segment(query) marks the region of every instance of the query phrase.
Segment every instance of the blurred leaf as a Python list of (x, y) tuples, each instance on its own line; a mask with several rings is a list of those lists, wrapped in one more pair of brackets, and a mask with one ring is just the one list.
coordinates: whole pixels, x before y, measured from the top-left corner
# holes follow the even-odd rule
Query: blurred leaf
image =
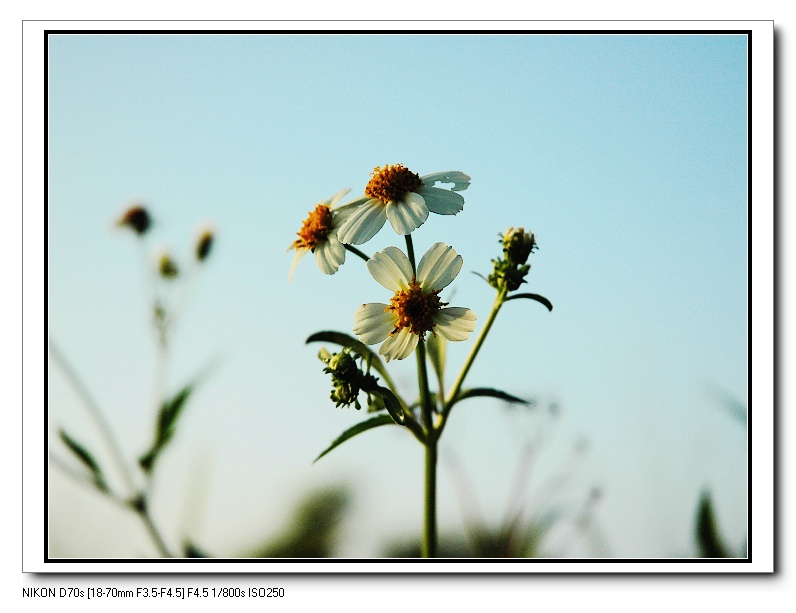
[(154, 441), (151, 448), (139, 458), (139, 463), (143, 470), (148, 473), (152, 471), (156, 460), (161, 452), (170, 441), (174, 434), (177, 420), (181, 413), (184, 406), (194, 389), (193, 384), (189, 384), (182, 389), (170, 400), (165, 401), (162, 405), (158, 417)]
[(370, 429), (384, 425), (395, 424), (395, 422), (390, 415), (380, 415), (360, 423), (350, 428), (344, 432), (325, 450), (312, 462), (318, 462), (318, 460), (343, 443), (357, 435)]
[(512, 404), (522, 404), (526, 406), (531, 406), (532, 402), (493, 388), (471, 388), (461, 391), (455, 401), (455, 403), (468, 398), (477, 397), (490, 397), (499, 399)]
[(209, 556), (202, 550), (196, 546), (192, 541), (186, 540), (183, 544), (183, 552), (185, 558), (208, 558)]
[(531, 293), (523, 293), (519, 294), (515, 294), (506, 298), (505, 301), (523, 298), (534, 300), (544, 305), (549, 311), (553, 311), (553, 306), (551, 302), (546, 298), (540, 295)]
[(258, 546), (252, 551), (243, 554), (243, 557), (262, 558), (319, 558), (332, 557), (339, 526), (350, 505), (350, 494), (345, 486), (331, 486), (311, 493), (299, 504), (290, 523), (278, 532), (278, 536), (268, 542)]
[(395, 386), (384, 364), (379, 356), (368, 348), (364, 343), (344, 333), (332, 331), (320, 331), (309, 336), (305, 342), (330, 342), (345, 347), (349, 347), (362, 356), (366, 363), (369, 363), (384, 379), (385, 383), (395, 392)]
[(95, 483), (98, 488), (103, 491), (107, 491), (108, 488), (99, 465), (88, 450), (65, 432), (66, 431), (60, 428), (59, 435), (64, 443), (74, 454), (91, 472)]
[(726, 558), (733, 557), (722, 542), (719, 534), (712, 503), (709, 492), (702, 492), (697, 515), (696, 536), (701, 558)]

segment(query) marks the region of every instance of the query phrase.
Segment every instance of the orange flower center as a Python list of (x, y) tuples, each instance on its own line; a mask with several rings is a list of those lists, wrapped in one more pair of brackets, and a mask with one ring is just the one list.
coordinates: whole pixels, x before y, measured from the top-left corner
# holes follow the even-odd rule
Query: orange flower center
[(446, 303), (442, 303), (438, 295), (441, 290), (436, 290), (430, 293), (424, 293), (417, 282), (413, 279), (406, 290), (400, 290), (390, 299), (390, 304), (385, 310), (394, 312), (398, 317), (396, 325), (390, 336), (395, 334), (403, 328), (409, 328), (411, 333), (419, 335), (422, 340), (426, 332), (432, 330), (435, 325), (433, 318)]
[(296, 248), (314, 249), (317, 245), (325, 240), (332, 229), (332, 212), (329, 206), (322, 204), (318, 204), (303, 223), (302, 227), (298, 233), (299, 238), (293, 242)]
[(401, 200), (406, 194), (419, 188), (422, 184), (420, 177), (401, 164), (391, 166), (387, 165), (383, 168), (376, 167), (372, 173), (371, 178), (365, 189), (366, 196), (378, 199), (385, 203)]

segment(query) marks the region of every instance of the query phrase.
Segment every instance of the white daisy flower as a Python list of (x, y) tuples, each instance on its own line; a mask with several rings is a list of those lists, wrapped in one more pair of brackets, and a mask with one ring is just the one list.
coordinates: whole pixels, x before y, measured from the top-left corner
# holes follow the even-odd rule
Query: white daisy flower
[(334, 208), (343, 197), (349, 192), (349, 187), (338, 192), (330, 198), (316, 205), (315, 209), (309, 213), (298, 233), (299, 237), (289, 246), (288, 251), (295, 248), (296, 252), (289, 274), (289, 280), (291, 280), (295, 269), (301, 258), (308, 252), (313, 251), (318, 268), (325, 274), (334, 274), (344, 262), (346, 250), (338, 238), (339, 227), (345, 219), (347, 212), (351, 210), (346, 207), (338, 209)]
[[(357, 206), (340, 228), (337, 235), (341, 242), (349, 244), (363, 244), (376, 234), (388, 219), (396, 232), (401, 235), (407, 235), (424, 223), (430, 212), (443, 215), (455, 215), (463, 209), (464, 198), (456, 192), (466, 190), (470, 183), (470, 177), (459, 171), (440, 172), (421, 177), (400, 164), (382, 168), (376, 167), (365, 190), (365, 196), (350, 203)], [(435, 183), (454, 183), (450, 190), (434, 187)]]
[(441, 242), (432, 245), (422, 258), (417, 269), (417, 279), (413, 276), (409, 259), (401, 250), (395, 247), (389, 247), (373, 255), (367, 262), (368, 269), (375, 280), (395, 293), (389, 304), (371, 303), (362, 305), (354, 314), (354, 332), (362, 342), (369, 345), (383, 342), (379, 352), (388, 361), (392, 359), (404, 359), (412, 353), (420, 340), (430, 331), (452, 341), (466, 340), (475, 328), (476, 316), (470, 309), (446, 306), (439, 298), (440, 291), (452, 282), (461, 269), (463, 261), (454, 249)]

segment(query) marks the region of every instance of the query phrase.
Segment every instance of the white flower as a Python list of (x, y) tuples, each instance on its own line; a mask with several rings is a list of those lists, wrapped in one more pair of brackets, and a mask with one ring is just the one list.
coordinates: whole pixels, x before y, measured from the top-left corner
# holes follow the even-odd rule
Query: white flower
[(289, 246), (288, 251), (295, 248), (296, 252), (289, 274), (289, 280), (291, 280), (295, 269), (299, 261), (307, 252), (312, 251), (319, 269), (326, 274), (334, 274), (345, 261), (345, 248), (338, 239), (339, 227), (350, 211), (347, 207), (338, 209), (334, 208), (341, 199), (349, 192), (349, 187), (338, 192), (330, 198), (316, 205), (315, 209), (309, 213), (298, 233), (299, 237)]
[[(459, 171), (440, 172), (421, 177), (400, 164), (375, 169), (365, 190), (365, 196), (350, 203), (356, 207), (339, 229), (338, 237), (341, 242), (349, 244), (363, 244), (378, 233), (387, 218), (396, 232), (401, 235), (407, 235), (424, 223), (430, 212), (443, 215), (455, 215), (463, 209), (464, 198), (456, 192), (465, 190), (469, 185), (471, 177)], [(454, 183), (450, 190), (433, 186), (437, 183)]]
[(447, 307), (439, 298), (438, 293), (452, 282), (462, 267), (462, 258), (450, 247), (443, 243), (436, 243), (430, 247), (421, 260), (417, 269), (417, 278), (413, 277), (409, 258), (397, 247), (389, 247), (373, 255), (367, 262), (368, 269), (375, 280), (395, 293), (389, 304), (371, 303), (362, 305), (354, 314), (354, 332), (364, 344), (375, 344), (384, 341), (379, 352), (388, 361), (392, 359), (404, 359), (412, 353), (420, 340), (430, 331), (452, 341), (466, 340), (475, 328), (476, 316), (469, 308)]

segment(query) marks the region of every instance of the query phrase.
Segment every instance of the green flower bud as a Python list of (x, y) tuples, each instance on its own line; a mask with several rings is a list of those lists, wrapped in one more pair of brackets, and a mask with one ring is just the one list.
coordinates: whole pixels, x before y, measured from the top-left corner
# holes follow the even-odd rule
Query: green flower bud
[(497, 290), (513, 291), (519, 288), (531, 268), (530, 264), (526, 263), (532, 251), (537, 247), (533, 233), (526, 232), (523, 228), (512, 228), (508, 229), (505, 233), (500, 235), (500, 242), (503, 248), (503, 258), (493, 259), (493, 270), (487, 280)]
[(354, 405), (356, 409), (362, 408), (358, 399), (361, 390), (369, 394), (378, 387), (376, 377), (367, 373), (363, 373), (356, 360), (361, 356), (351, 352), (350, 348), (344, 348), (340, 353), (330, 354), (325, 348), (320, 351), (318, 356), (327, 366), (323, 371), (332, 376), (332, 390), (330, 396), (337, 407)]
[(509, 228), (502, 238), (504, 253), (508, 262), (518, 265), (525, 264), (529, 256), (535, 247), (535, 239), (533, 233), (525, 232), (524, 228)]

